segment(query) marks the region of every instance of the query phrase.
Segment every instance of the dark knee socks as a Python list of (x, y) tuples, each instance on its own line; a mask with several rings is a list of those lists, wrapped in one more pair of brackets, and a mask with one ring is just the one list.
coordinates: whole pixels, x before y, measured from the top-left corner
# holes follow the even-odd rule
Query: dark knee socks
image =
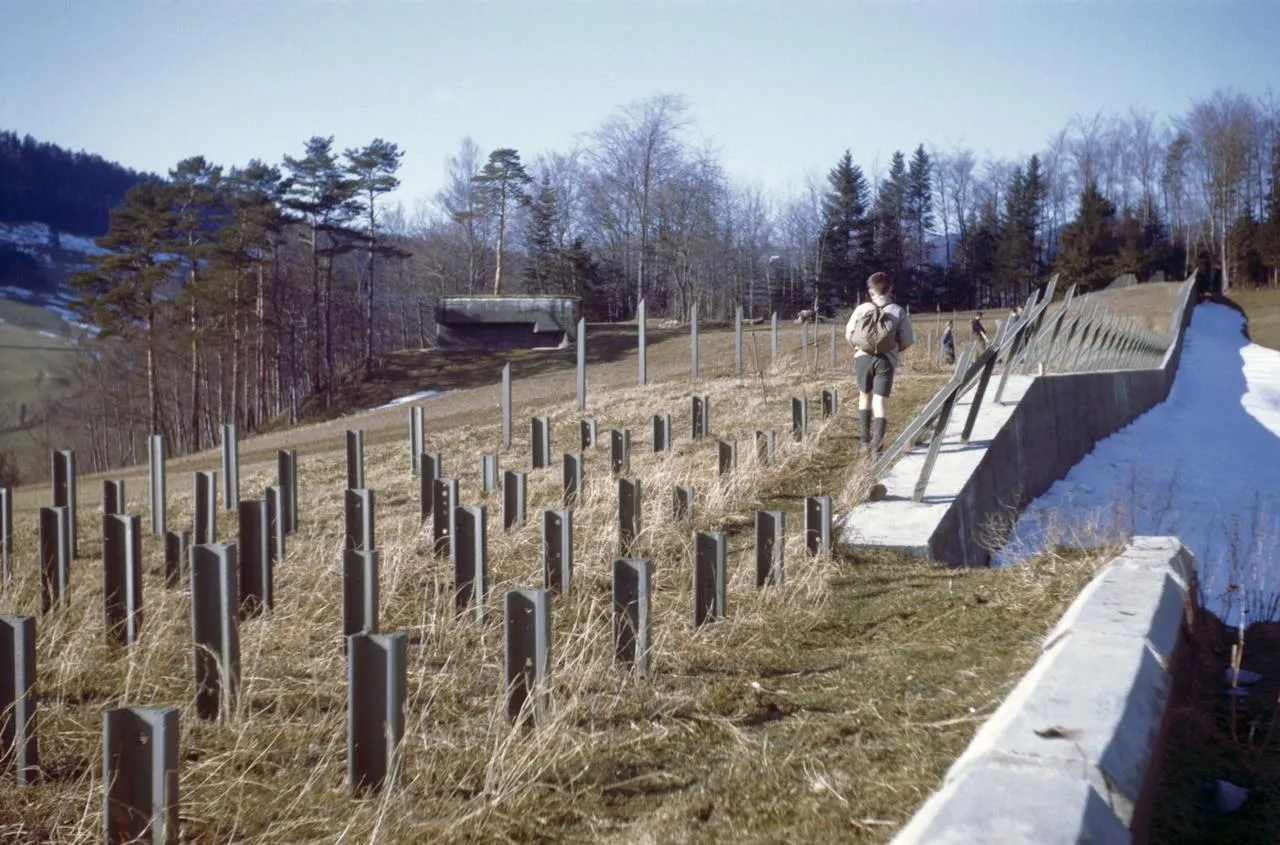
[(859, 413), (860, 427), (860, 442), (868, 445), (871, 441), (871, 433), (872, 411), (869, 409), (860, 409)]
[(885, 417), (878, 417), (873, 420), (871, 426), (871, 449), (875, 452), (880, 452), (883, 447), (883, 441), (885, 433), (886, 421)]

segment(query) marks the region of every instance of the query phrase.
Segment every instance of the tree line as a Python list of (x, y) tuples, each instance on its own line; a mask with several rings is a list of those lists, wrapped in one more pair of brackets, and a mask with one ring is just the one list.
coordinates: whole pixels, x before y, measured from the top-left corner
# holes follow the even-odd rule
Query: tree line
[(82, 236), (99, 236), (107, 230), (110, 210), (118, 205), (130, 187), (154, 175), (139, 173), (91, 153), (67, 151), (55, 144), (38, 141), (30, 135), (20, 137), (16, 132), (0, 130), (0, 222), (40, 221), (59, 231)]
[(1020, 301), (1052, 272), (1092, 288), (1125, 273), (1182, 277), (1196, 265), (1213, 271), (1223, 286), (1276, 281), (1280, 262), (1277, 105), (1221, 91), (1166, 120), (1143, 111), (1075, 118), (1026, 159), (979, 158), (970, 148), (923, 143), (863, 168), (849, 151), (781, 197), (729, 179), (713, 147), (693, 140), (693, 123), (682, 97), (664, 94), (619, 107), (568, 151), (543, 151), (526, 162), (514, 146), (485, 150), (469, 137), (445, 160), (445, 187), (409, 208), (390, 201), (403, 151), (384, 139), (339, 152), (332, 137), (310, 137), (297, 155), (225, 169), (198, 156), (180, 162), (163, 178), (137, 184), (114, 210), (94, 268), (74, 280), (82, 311), (103, 333), (80, 365), (81, 396), (63, 411), (81, 427), (92, 467), (138, 459), (146, 433), (163, 432), (175, 453), (211, 445), (219, 422), (234, 422), (247, 432), (340, 405), (339, 393), (374, 373), (388, 351), (431, 346), (433, 302), (439, 295), (526, 293), (578, 295), (588, 320), (630, 320), (641, 297), (652, 314), (686, 319), (694, 303), (707, 318), (727, 318), (740, 303), (750, 316), (791, 315), (807, 307), (830, 313), (853, 306), (870, 271), (885, 270), (897, 280), (899, 297), (916, 309), (987, 307)]

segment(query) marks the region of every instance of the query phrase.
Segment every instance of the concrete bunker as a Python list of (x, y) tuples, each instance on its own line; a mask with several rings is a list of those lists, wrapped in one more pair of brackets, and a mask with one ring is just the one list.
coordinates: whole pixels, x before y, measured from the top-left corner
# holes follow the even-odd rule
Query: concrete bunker
[(580, 298), (572, 296), (452, 296), (438, 298), (435, 305), (436, 343), (440, 348), (557, 348), (576, 342), (576, 331), (580, 310)]

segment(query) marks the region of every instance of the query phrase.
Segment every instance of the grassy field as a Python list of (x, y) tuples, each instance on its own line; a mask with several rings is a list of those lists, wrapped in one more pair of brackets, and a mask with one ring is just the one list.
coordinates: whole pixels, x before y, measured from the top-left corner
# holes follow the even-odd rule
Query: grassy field
[(1245, 311), (1248, 319), (1248, 330), (1250, 338), (1253, 342), (1275, 349), (1280, 349), (1280, 288), (1258, 288), (1233, 291), (1228, 298)]
[[(805, 559), (800, 548), (800, 497), (820, 493), (847, 498), (857, 485), (854, 415), (846, 410), (798, 444), (786, 437), (790, 398), (835, 386), (848, 404), (852, 392), (846, 369), (805, 375), (796, 350), (750, 379), (712, 378), (725, 370), (723, 337), (705, 339), (703, 392), (710, 395), (713, 437), (739, 440), (741, 469), (727, 484), (715, 478), (715, 444), (688, 438), (687, 342), (672, 337), (650, 348), (651, 387), (634, 388), (634, 357), (595, 370), (591, 410), (603, 428), (626, 425), (633, 433), (632, 467), (646, 491), (639, 553), (655, 562), (653, 672), (643, 679), (609, 665), (608, 567), (616, 552), (616, 512), (603, 449), (587, 454), (587, 498), (575, 512), (575, 578), (572, 592), (553, 603), (553, 722), (533, 732), (511, 728), (501, 713), (501, 591), (541, 584), (539, 510), (558, 505), (558, 470), (530, 473), (530, 524), (502, 533), (496, 503), (479, 494), (479, 453), (498, 447), (492, 387), (459, 389), (451, 413), (428, 413), (428, 447), (444, 454), (446, 473), (460, 477), (461, 501), (488, 505), (492, 591), (485, 620), (454, 616), (448, 564), (430, 557), (408, 465), (404, 407), (387, 411), (385, 433), (366, 446), (368, 484), (377, 491), (383, 631), (405, 631), (410, 637), (407, 732), (399, 781), (380, 798), (356, 802), (346, 799), (344, 659), (340, 648), (341, 428), (354, 420), (317, 425), (299, 467), (302, 523), (277, 571), (275, 612), (241, 626), (243, 693), (238, 710), (223, 725), (200, 724), (191, 710), (189, 596), (161, 586), (162, 548), (146, 538), (143, 638), (132, 656), (107, 645), (95, 555), (97, 484), (82, 484), (80, 540), (86, 559), (75, 563), (70, 607), (39, 620), (41, 753), (47, 781), (30, 790), (8, 790), (0, 804), (0, 841), (77, 842), (100, 838), (101, 710), (124, 704), (175, 704), (183, 708), (181, 749), (184, 840), (197, 842), (550, 841), (885, 841), (904, 822), (1035, 656), (1037, 644), (1102, 558), (1050, 558), (1014, 572), (956, 572), (843, 547), (831, 558)], [(729, 619), (702, 631), (689, 624), (688, 561), (691, 528), (725, 530), (730, 545)], [(765, 506), (787, 512), (786, 578), (783, 588), (757, 590), (750, 574), (750, 513)], [(522, 415), (535, 408), (551, 414), (556, 450), (577, 438), (571, 372), (530, 375), (516, 383)], [(16, 577), (4, 607), (23, 614), (37, 611), (33, 497), (19, 497)], [(895, 395), (899, 424), (935, 390), (943, 376), (917, 361)], [(251, 497), (275, 472), (251, 439), (243, 444), (242, 495)], [(697, 491), (695, 526), (672, 524), (666, 512), (675, 483), (692, 483)], [(647, 454), (650, 416), (670, 411), (677, 442), (670, 454)], [(767, 426), (779, 431), (775, 466), (756, 466), (749, 434)], [(190, 524), (187, 475), (171, 485), (170, 526)], [(529, 466), (527, 439), (518, 425), (516, 445), (500, 457), (505, 468)], [(128, 511), (145, 513), (145, 484), (128, 483)], [(234, 538), (234, 514), (222, 514), (222, 536)], [(297, 438), (295, 431), (254, 439)]]
[[(300, 526), (275, 574), (276, 608), (240, 627), (243, 688), (238, 708), (221, 724), (200, 723), (194, 715), (188, 590), (162, 586), (163, 550), (158, 538), (144, 538), (144, 625), (133, 655), (108, 645), (102, 614), (97, 478), (81, 479), (79, 536), (83, 559), (73, 565), (70, 605), (38, 620), (41, 756), (46, 780), (32, 789), (0, 791), (0, 842), (90, 842), (101, 838), (101, 711), (124, 704), (180, 706), (183, 841), (196, 842), (664, 842), (887, 841), (939, 783), (946, 769), (1038, 654), (1039, 642), (1108, 554), (1055, 554), (1009, 571), (951, 571), (876, 551), (839, 546), (831, 557), (807, 558), (801, 548), (801, 497), (825, 493), (844, 514), (867, 482), (856, 455), (856, 413), (846, 350), (831, 370), (825, 340), (816, 366), (801, 361), (798, 325), (785, 325), (779, 358), (771, 363), (767, 328), (745, 344), (746, 376), (732, 377), (731, 332), (710, 329), (702, 336), (700, 394), (710, 395), (712, 441), (689, 439), (689, 346), (685, 330), (650, 332), (649, 387), (636, 387), (636, 362), (627, 327), (593, 328), (588, 416), (632, 431), (632, 470), (644, 487), (643, 528), (635, 553), (654, 562), (652, 673), (644, 679), (610, 665), (609, 567), (616, 554), (616, 494), (603, 447), (586, 453), (586, 497), (574, 511), (575, 565), (572, 591), (553, 602), (552, 722), (533, 731), (511, 727), (502, 710), (501, 593), (541, 585), (540, 510), (559, 506), (559, 467), (529, 474), (529, 522), (511, 533), (501, 531), (499, 502), (479, 492), (480, 453), (499, 450), (498, 357), (404, 356), (379, 384), (350, 389), (352, 406), (443, 385), (454, 392), (425, 401), (428, 450), (443, 453), (445, 475), (459, 477), (461, 503), (487, 507), (491, 590), (484, 619), (453, 614), (451, 567), (430, 554), (430, 526), (419, 524), (403, 406), (266, 434), (241, 442), (241, 496), (249, 499), (273, 480), (275, 448), (299, 448)], [(382, 631), (406, 631), (409, 641), (406, 735), (397, 782), (378, 797), (353, 802), (345, 791), (345, 661), (341, 648), (342, 430), (365, 429), (367, 485), (376, 491)], [(554, 453), (578, 448), (572, 351), (514, 355), (515, 437), (500, 459), (504, 468), (529, 468), (527, 418), (536, 412), (551, 416)], [(730, 569), (727, 620), (697, 631), (691, 623), (689, 552), (692, 529), (725, 531)], [(37, 613), (35, 509), (48, 499), (44, 487), (18, 490), (15, 580), (3, 599), (5, 612)], [(753, 585), (751, 514), (766, 507), (786, 512), (785, 585), (760, 591)], [(890, 439), (947, 377), (918, 349), (895, 384)], [(217, 466), (213, 453), (170, 462), (169, 527), (190, 528), (190, 470)], [(674, 484), (695, 485), (695, 522), (675, 525), (668, 514)], [(812, 433), (800, 444), (789, 438), (790, 398), (809, 396)], [(672, 414), (674, 450), (654, 455), (649, 445), (651, 415)], [(716, 438), (739, 442), (739, 470), (731, 479), (716, 478)], [(752, 433), (764, 427), (777, 431), (776, 462), (765, 468), (754, 457)], [(145, 480), (125, 470), (128, 512), (146, 514)], [(845, 405), (833, 420), (817, 420), (818, 391), (836, 387)], [(220, 538), (235, 539), (235, 514), (221, 513)]]

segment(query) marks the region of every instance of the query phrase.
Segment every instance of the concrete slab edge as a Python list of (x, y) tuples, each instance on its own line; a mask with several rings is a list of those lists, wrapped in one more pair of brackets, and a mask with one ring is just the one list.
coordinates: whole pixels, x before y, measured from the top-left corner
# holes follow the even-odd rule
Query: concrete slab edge
[(1040, 657), (981, 728), (949, 770), (940, 789), (930, 796), (892, 841), (892, 845), (1006, 843), (1144, 842), (1175, 678), (1186, 661), (1179, 659), (1194, 620), (1195, 558), (1176, 537), (1135, 537), (1120, 555), (1103, 567), (1065, 612), (1042, 646)]

